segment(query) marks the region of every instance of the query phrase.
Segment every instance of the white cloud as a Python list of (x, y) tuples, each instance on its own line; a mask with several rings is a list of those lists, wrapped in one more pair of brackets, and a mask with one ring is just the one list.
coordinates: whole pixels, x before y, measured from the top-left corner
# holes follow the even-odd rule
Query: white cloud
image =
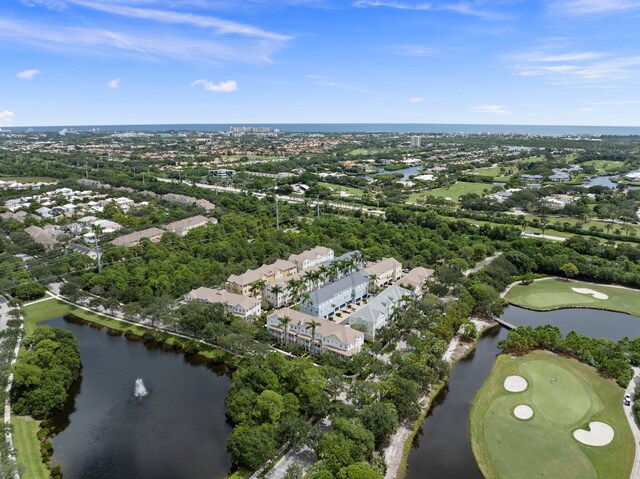
[(224, 81), (217, 83), (202, 79), (192, 81), (191, 86), (196, 86), (201, 85), (207, 91), (217, 92), (222, 93), (228, 93), (237, 91), (238, 89), (236, 81), (232, 80)]
[(17, 73), (16, 72), (16, 77), (20, 79), (30, 80), (34, 78), (41, 73), (40, 70), (36, 69), (29, 69), (27, 70), (21, 71)]
[(640, 10), (640, 1), (634, 0), (556, 0), (551, 2), (550, 6), (551, 10), (562, 14), (579, 16), (594, 15), (600, 15), (627, 12), (636, 10)]
[(415, 96), (411, 97), (410, 97), (408, 101), (411, 103), (420, 103), (424, 101), (424, 98), (420, 97)]
[(432, 49), (428, 47), (419, 45), (396, 45), (388, 48), (393, 54), (397, 55), (417, 57), (426, 57), (432, 55)]
[(220, 39), (210, 39), (201, 35), (192, 38), (180, 35), (167, 34), (164, 29), (138, 29), (132, 33), (98, 28), (77, 27), (46, 23), (40, 23), (0, 18), (0, 39), (22, 45), (28, 45), (41, 49), (67, 54), (100, 55), (125, 55), (155, 61), (160, 57), (189, 61), (197, 61), (207, 63), (213, 63), (221, 61), (260, 64), (269, 63), (269, 55), (282, 46), (281, 42), (239, 37)]
[(0, 111), (0, 127), (5, 127), (12, 126), (14, 119), (14, 112), (6, 110), (4, 111)]
[(286, 41), (292, 37), (271, 32), (249, 25), (226, 20), (211, 16), (200, 15), (164, 10), (132, 7), (87, 0), (66, 0), (70, 3), (80, 6), (116, 15), (125, 16), (131, 18), (155, 21), (165, 23), (185, 24), (203, 28), (210, 28), (223, 35), (228, 34), (233, 34), (264, 39), (274, 41)]
[(500, 105), (490, 104), (480, 104), (472, 106), (472, 111), (475, 113), (494, 114), (499, 115), (503, 115), (510, 114), (510, 110), (509, 112), (504, 106)]
[(473, 16), (489, 20), (498, 20), (508, 18), (508, 15), (488, 10), (482, 7), (487, 2), (477, 1), (463, 1), (443, 3), (441, 2), (435, 3), (395, 0), (355, 0), (353, 5), (360, 8), (377, 7), (381, 7), (401, 10), (438, 12), (447, 11), (457, 13), (463, 15)]
[(107, 88), (112, 89), (112, 90), (115, 89), (119, 88), (121, 81), (120, 77), (115, 79), (112, 79), (107, 82)]
[(514, 56), (509, 59), (512, 63), (510, 67), (516, 75), (531, 77), (543, 77), (555, 84), (567, 84), (606, 85), (611, 86), (626, 80), (640, 77), (640, 56), (617, 57), (606, 53), (589, 51), (559, 53), (555, 51), (550, 53), (542, 51), (536, 51)]

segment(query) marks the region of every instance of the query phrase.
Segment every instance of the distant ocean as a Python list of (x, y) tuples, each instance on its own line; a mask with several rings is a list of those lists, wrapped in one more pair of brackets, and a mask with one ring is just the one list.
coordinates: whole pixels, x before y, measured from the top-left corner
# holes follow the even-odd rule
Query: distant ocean
[(232, 127), (267, 127), (285, 132), (326, 133), (346, 133), (350, 132), (361, 133), (413, 133), (417, 134), (438, 133), (493, 134), (521, 134), (550, 136), (583, 135), (599, 136), (604, 135), (640, 135), (640, 127), (592, 126), (556, 126), (534, 125), (495, 125), (471, 124), (324, 124), (249, 124), (175, 124), (153, 125), (71, 125), (5, 128), (4, 130), (19, 131), (26, 131), (30, 129), (37, 132), (58, 131), (64, 128), (82, 131), (98, 128), (103, 132), (150, 131), (227, 131)]

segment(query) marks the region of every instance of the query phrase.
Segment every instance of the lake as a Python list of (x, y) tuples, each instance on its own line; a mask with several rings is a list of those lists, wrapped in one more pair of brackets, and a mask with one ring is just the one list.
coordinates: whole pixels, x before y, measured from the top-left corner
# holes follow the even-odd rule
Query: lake
[[(472, 452), (469, 434), (469, 414), (474, 397), (488, 376), (498, 353), (497, 343), (506, 337), (507, 329), (494, 327), (479, 340), (475, 352), (458, 362), (453, 369), (446, 387), (440, 394), (415, 438), (408, 460), (407, 479), (447, 479), (454, 478), (483, 479)], [(564, 334), (573, 330), (581, 334), (618, 340), (626, 336), (633, 338), (640, 335), (640, 318), (621, 313), (584, 309), (569, 309), (547, 312), (535, 312), (509, 305), (503, 310), (502, 318), (513, 324), (533, 326), (551, 324), (559, 327)]]
[[(160, 346), (149, 346), (97, 328), (78, 318), (66, 316), (53, 319), (42, 324), (69, 330), (77, 337), (83, 366), (81, 379), (74, 385), (64, 411), (53, 418), (52, 422), (58, 433), (53, 439), (54, 451), (53, 464), (61, 464), (65, 479), (91, 479), (124, 478), (130, 479), (225, 478), (231, 466), (230, 456), (226, 453), (226, 441), (232, 429), (225, 422), (224, 400), (231, 384), (225, 367), (208, 365), (202, 358), (166, 350)], [(142, 398), (133, 397), (136, 378), (142, 378), (148, 394)]]

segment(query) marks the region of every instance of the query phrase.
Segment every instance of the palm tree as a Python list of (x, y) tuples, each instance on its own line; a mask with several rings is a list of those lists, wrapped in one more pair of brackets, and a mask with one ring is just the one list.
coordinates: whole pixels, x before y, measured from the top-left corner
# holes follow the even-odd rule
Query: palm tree
[(307, 287), (307, 289), (312, 288), (311, 284), (313, 276), (314, 271), (308, 271), (303, 275), (303, 279)]
[(357, 266), (359, 267), (363, 264), (364, 260), (364, 256), (362, 252), (358, 251), (355, 251), (353, 255), (354, 260)]
[(303, 285), (303, 281), (298, 279), (292, 278), (287, 283), (289, 290), (290, 294), (289, 295), (290, 300), (298, 297), (298, 295)]
[(331, 281), (335, 281), (338, 275), (338, 265), (334, 262), (332, 262), (328, 268), (328, 276), (330, 280)]
[(329, 268), (325, 265), (321, 265), (317, 270), (320, 276), (320, 278), (322, 281), (326, 281), (328, 279), (329, 275)]
[(302, 294), (300, 298), (300, 311), (302, 306), (303, 301), (309, 303), (312, 301), (311, 294), (307, 291)]
[(263, 279), (255, 281), (251, 284), (250, 288), (251, 292), (254, 297), (258, 294), (256, 293), (262, 290), (266, 284), (266, 281)]
[(308, 326), (311, 330), (311, 341), (309, 351), (311, 354), (313, 346), (315, 342), (315, 335), (316, 329), (322, 324), (314, 320), (311, 320), (308, 324)]
[(544, 235), (544, 233), (547, 227), (549, 222), (548, 219), (544, 218), (540, 220), (539, 225), (540, 223), (540, 228), (542, 232), (543, 237)]
[(275, 295), (275, 299), (276, 307), (279, 307), (279, 294), (283, 292), (283, 288), (278, 285), (276, 285), (271, 288), (271, 292)]
[(289, 343), (288, 342), (288, 329), (289, 325), (292, 320), (289, 316), (284, 316), (278, 320), (281, 327), (283, 328), (284, 332), (284, 336), (285, 344)]

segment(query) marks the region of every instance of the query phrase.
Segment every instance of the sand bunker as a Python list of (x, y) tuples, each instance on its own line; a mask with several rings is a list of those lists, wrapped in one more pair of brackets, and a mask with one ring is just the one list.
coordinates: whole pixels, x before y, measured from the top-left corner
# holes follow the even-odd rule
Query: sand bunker
[(606, 446), (614, 439), (614, 431), (608, 424), (601, 422), (589, 422), (589, 431), (583, 429), (579, 429), (573, 432), (573, 435), (576, 440), (584, 444), (592, 446)]
[(609, 299), (608, 295), (596, 291), (588, 288), (572, 288), (573, 291), (580, 294), (585, 294), (593, 296), (596, 299), (605, 300)]
[(504, 387), (507, 391), (512, 392), (521, 392), (527, 389), (528, 383), (523, 377), (519, 376), (510, 376), (505, 379), (504, 383)]
[(533, 415), (533, 409), (530, 407), (526, 405), (520, 405), (516, 406), (513, 412), (517, 419), (526, 420), (530, 419)]

